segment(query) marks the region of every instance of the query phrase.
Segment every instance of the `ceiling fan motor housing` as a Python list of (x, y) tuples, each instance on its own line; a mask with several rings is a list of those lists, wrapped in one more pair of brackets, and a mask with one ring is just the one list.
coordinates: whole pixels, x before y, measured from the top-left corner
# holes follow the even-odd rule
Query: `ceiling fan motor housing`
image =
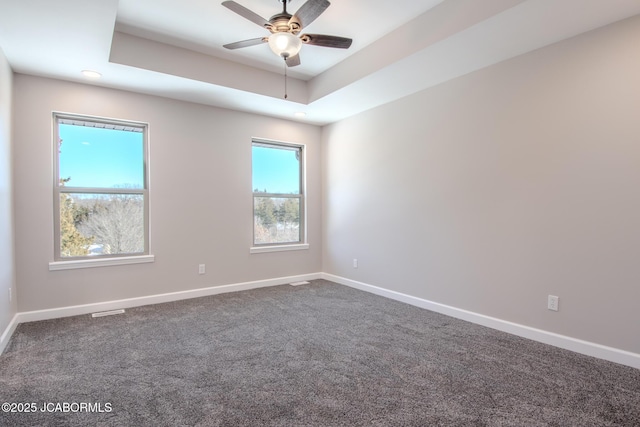
[(298, 23), (294, 22), (290, 26), (291, 15), (285, 12), (283, 12), (272, 16), (268, 21), (272, 24), (269, 30), (273, 33), (280, 32), (290, 32), (296, 34), (300, 31), (300, 27)]

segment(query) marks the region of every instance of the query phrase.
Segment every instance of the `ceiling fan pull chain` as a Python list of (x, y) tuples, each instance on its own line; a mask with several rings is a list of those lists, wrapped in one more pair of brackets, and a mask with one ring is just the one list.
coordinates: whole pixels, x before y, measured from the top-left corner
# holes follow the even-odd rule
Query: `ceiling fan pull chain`
[(284, 59), (284, 84), (285, 88), (284, 99), (287, 99), (288, 95), (287, 94), (287, 69), (286, 56)]

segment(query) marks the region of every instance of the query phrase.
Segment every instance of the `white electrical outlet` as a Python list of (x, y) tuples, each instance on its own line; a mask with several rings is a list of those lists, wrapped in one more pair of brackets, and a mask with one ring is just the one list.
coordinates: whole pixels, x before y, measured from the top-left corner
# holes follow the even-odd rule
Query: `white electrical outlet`
[(557, 296), (552, 295), (548, 295), (548, 309), (554, 311), (558, 311), (559, 307), (559, 297)]
[(198, 273), (198, 274), (202, 275), (205, 274), (206, 270), (205, 268), (205, 264), (199, 264)]
[(353, 261), (353, 268), (358, 268), (358, 260), (354, 258)]

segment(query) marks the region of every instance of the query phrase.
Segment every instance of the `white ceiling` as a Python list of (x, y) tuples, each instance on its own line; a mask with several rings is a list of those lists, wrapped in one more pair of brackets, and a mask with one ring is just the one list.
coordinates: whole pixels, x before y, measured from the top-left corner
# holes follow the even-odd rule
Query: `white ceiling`
[[(353, 38), (352, 48), (345, 50), (303, 45), (300, 66), (288, 69), (288, 100), (284, 99), (283, 63), (265, 44), (232, 51), (222, 48), (222, 44), (268, 35), (266, 30), (221, 6), (220, 0), (0, 0), (0, 46), (15, 72), (82, 82), (291, 119), (296, 111), (308, 113), (302, 121), (317, 124), (330, 123), (515, 56), (640, 13), (640, 0), (409, 0), (402, 2), (383, 0), (332, 0), (331, 6), (303, 32), (335, 35)], [(282, 10), (279, 0), (235, 0), (266, 19)], [(98, 80), (88, 80), (79, 73), (84, 69), (98, 70), (103, 76)], [(291, 0), (287, 10), (293, 14), (305, 0)]]
[[(234, 13), (221, 5), (222, 0), (184, 0), (180, 1), (136, 0), (119, 0), (116, 29), (123, 32), (171, 44), (278, 73), (283, 71), (282, 61), (265, 45), (231, 51), (221, 47), (227, 43), (270, 35), (268, 31)], [(430, 9), (444, 0), (428, 0), (408, 2), (398, 9), (397, 2), (386, 0), (334, 0), (329, 8), (314, 22), (302, 31), (348, 37), (355, 41), (349, 50), (312, 47), (305, 48), (301, 55), (303, 59), (302, 65), (289, 70), (290, 75), (307, 80), (321, 73), (382, 36)], [(282, 5), (279, 0), (237, 0), (236, 2), (250, 9), (267, 20), (273, 15), (282, 11)], [(306, 0), (290, 0), (287, 6), (288, 12), (293, 14)]]

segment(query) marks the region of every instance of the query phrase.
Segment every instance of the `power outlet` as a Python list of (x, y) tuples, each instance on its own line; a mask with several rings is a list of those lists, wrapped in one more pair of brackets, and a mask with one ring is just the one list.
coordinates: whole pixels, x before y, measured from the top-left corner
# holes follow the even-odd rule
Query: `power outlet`
[(358, 268), (358, 259), (355, 259), (354, 257), (353, 262), (353, 268), (357, 268), (356, 269)]
[(206, 271), (205, 264), (199, 264), (198, 270), (198, 274), (202, 275), (205, 274)]
[(558, 311), (559, 309), (559, 297), (557, 296), (552, 295), (548, 295), (548, 309), (554, 311)]

